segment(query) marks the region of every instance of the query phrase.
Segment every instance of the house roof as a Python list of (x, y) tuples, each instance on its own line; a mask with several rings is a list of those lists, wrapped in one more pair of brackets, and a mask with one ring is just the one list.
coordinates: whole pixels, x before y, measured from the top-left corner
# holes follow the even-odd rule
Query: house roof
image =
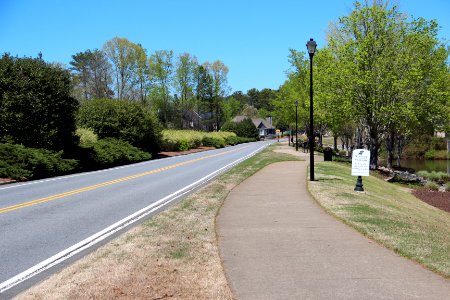
[[(262, 128), (273, 129), (274, 127), (266, 120), (259, 118), (251, 118), (252, 121), (256, 128), (260, 129)], [(232, 119), (232, 121), (238, 123), (249, 117), (243, 116), (236, 116), (236, 117)]]

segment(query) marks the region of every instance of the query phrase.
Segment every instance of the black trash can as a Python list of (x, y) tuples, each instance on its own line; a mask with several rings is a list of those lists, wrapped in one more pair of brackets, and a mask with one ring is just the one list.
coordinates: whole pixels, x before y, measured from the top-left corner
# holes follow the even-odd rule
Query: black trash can
[(332, 161), (332, 149), (328, 147), (326, 149), (325, 147), (323, 151), (324, 157), (324, 161)]

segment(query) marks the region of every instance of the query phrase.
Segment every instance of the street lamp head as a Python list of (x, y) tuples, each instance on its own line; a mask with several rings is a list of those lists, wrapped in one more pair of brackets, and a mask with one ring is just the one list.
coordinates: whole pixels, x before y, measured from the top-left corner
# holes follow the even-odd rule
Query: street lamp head
[(313, 56), (316, 50), (317, 44), (313, 39), (314, 38), (310, 38), (310, 39), (307, 43), (306, 45), (307, 47), (308, 52), (311, 57)]
[(298, 104), (298, 100), (295, 101), (295, 105), (297, 108)]

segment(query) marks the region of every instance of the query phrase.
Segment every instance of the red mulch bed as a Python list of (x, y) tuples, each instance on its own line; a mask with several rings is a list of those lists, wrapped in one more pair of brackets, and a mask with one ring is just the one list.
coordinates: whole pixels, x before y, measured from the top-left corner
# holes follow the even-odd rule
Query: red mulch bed
[(168, 157), (183, 155), (200, 152), (217, 149), (213, 147), (203, 147), (203, 146), (201, 147), (192, 149), (185, 151), (176, 151), (168, 152), (170, 151), (164, 152), (159, 152), (157, 158), (161, 158)]
[(421, 200), (435, 207), (450, 213), (450, 192), (445, 192), (433, 191), (418, 189), (413, 191), (413, 195), (420, 199)]

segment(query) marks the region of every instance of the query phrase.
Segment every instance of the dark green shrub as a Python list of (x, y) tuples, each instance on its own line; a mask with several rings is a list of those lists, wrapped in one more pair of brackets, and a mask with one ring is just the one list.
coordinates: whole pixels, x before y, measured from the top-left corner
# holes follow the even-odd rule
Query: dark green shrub
[(447, 142), (445, 138), (439, 137), (432, 137), (431, 140), (430, 145), (430, 149), (435, 150), (447, 150)]
[(226, 138), (225, 142), (228, 146), (229, 145), (233, 146), (238, 144), (252, 142), (256, 141), (256, 139), (254, 138), (248, 138), (235, 136), (231, 136), (227, 138)]
[(226, 137), (225, 142), (228, 146), (229, 145), (233, 146), (239, 144), (240, 138), (236, 136), (232, 136), (227, 138)]
[(223, 139), (211, 137), (205, 136), (202, 141), (203, 146), (215, 147), (216, 148), (221, 148), (225, 147), (225, 142)]
[(20, 180), (44, 178), (59, 175), (66, 174), (75, 171), (78, 166), (78, 161), (73, 159), (62, 159), (62, 152), (52, 152), (48, 150), (31, 148), (27, 148), (22, 145), (12, 144), (0, 144), (0, 177), (10, 178)]
[(222, 126), (221, 130), (224, 131), (234, 132), (237, 136), (241, 137), (252, 138), (257, 139), (259, 136), (259, 131), (255, 126), (250, 118), (247, 118), (242, 121), (238, 123), (232, 122), (231, 121), (226, 123)]
[(15, 144), (22, 144), (27, 147), (48, 149), (57, 151), (62, 150), (69, 150), (78, 143), (75, 133), (75, 116), (78, 106), (78, 101), (71, 96), (72, 88), (69, 71), (44, 61), (40, 58), (24, 58), (12, 57), (8, 54), (4, 54), (0, 59), (0, 141)]
[(177, 151), (186, 151), (190, 149), (190, 145), (188, 141), (184, 139), (183, 139), (179, 141), (178, 140), (177, 147)]
[(149, 110), (139, 103), (125, 100), (101, 99), (96, 100), (87, 101), (81, 106), (77, 116), (77, 126), (85, 128), (90, 128), (97, 134), (100, 139), (109, 138), (114, 138), (126, 141), (132, 145), (148, 152), (155, 153), (160, 152), (161, 138), (161, 129), (155, 116)]
[(100, 139), (95, 143), (88, 143), (82, 146), (85, 150), (82, 160), (83, 168), (86, 169), (95, 169), (104, 168), (127, 164), (143, 161), (151, 158), (151, 154), (143, 151), (138, 148), (131, 145), (127, 142), (112, 138)]

